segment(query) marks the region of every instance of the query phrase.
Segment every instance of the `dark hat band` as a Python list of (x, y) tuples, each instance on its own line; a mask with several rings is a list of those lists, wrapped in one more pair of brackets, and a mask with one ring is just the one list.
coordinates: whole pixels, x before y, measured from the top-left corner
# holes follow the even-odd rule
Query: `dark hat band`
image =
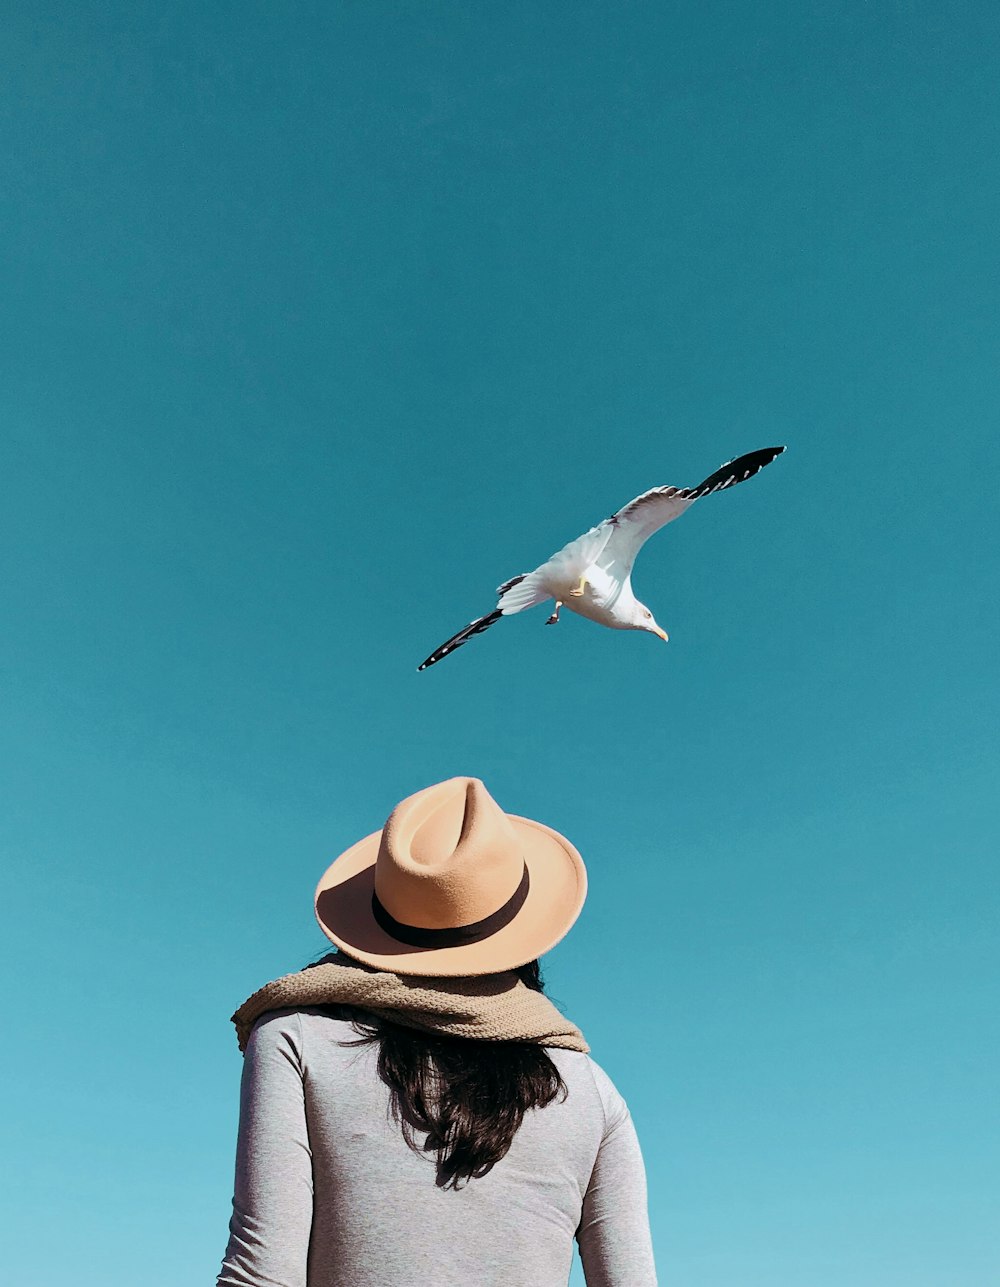
[(528, 869), (525, 864), (520, 883), (511, 898), (492, 914), (478, 921), (461, 926), (436, 929), (413, 926), (396, 920), (385, 908), (373, 890), (372, 897), (372, 911), (377, 924), (391, 937), (409, 946), (429, 948), (447, 948), (477, 943), (493, 935), (511, 922), (525, 903), (529, 890), (530, 882)]

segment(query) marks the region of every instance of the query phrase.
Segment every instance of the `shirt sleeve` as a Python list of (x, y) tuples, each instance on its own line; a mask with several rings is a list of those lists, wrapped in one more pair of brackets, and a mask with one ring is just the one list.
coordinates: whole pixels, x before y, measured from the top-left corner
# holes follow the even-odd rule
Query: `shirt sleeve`
[(234, 1198), (228, 1245), (217, 1287), (306, 1287), (309, 1244), (313, 1211), (312, 1159), (307, 1129), (301, 1049), (301, 1020), (295, 1011), (275, 1011), (260, 1018), (249, 1039), (242, 1073)]
[(626, 1104), (603, 1070), (591, 1063), (592, 1069), (605, 1112), (606, 1126), (590, 1181), (584, 1197), (581, 1220), (577, 1236), (587, 1287), (656, 1287), (657, 1282), (648, 1217), (645, 1169), (635, 1129)]

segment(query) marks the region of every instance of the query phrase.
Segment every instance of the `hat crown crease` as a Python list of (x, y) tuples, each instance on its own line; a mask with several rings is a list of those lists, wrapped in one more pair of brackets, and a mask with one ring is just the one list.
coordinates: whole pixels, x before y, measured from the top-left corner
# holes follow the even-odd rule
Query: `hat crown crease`
[(513, 896), (522, 878), (525, 866), (520, 844), (512, 824), (478, 778), (457, 779), (409, 798), (393, 811), (385, 827), (376, 864), (375, 887), (379, 900), (394, 919), (417, 928), (445, 929), (473, 923), (492, 915)]
[(440, 797), (428, 796), (426, 803), (430, 806), (422, 820), (417, 823), (409, 840), (409, 856), (416, 865), (431, 867), (439, 865), (442, 861), (454, 861), (464, 842), (467, 842), (474, 828), (476, 811), (474, 787), (470, 781), (462, 795), (461, 808), (458, 807), (457, 792)]

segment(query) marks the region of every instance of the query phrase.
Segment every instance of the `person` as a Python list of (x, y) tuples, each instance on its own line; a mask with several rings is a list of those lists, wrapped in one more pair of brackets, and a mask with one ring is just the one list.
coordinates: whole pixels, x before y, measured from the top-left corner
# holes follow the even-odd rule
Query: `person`
[(458, 778), (422, 790), (396, 805), (383, 828), (355, 844), (330, 866), (316, 888), (315, 915), (337, 952), (257, 991), (233, 1016), (244, 1058), (232, 1220), (218, 1287), (565, 1287), (577, 1241), (588, 1287), (656, 1287), (643, 1162), (628, 1107), (605, 1072), (590, 1057), (584, 1036), (543, 994), (538, 959), (570, 930), (586, 898), (586, 868), (571, 842), (541, 823), (504, 813), (478, 778)]

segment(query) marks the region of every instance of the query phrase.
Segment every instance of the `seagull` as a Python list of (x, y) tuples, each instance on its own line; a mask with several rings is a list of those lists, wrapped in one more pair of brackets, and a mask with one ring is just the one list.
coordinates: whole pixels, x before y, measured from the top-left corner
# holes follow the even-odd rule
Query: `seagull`
[(729, 461), (693, 488), (662, 486), (647, 491), (563, 548), (533, 571), (511, 578), (497, 588), (498, 602), (494, 610), (476, 619), (435, 649), (418, 667), (418, 672), (427, 669), (505, 616), (516, 614), (552, 598), (556, 607), (545, 624), (556, 624), (563, 607), (595, 622), (614, 629), (645, 630), (667, 642), (668, 634), (657, 624), (651, 611), (634, 596), (630, 575), (638, 552), (652, 534), (681, 515), (698, 499), (747, 480), (769, 464), (786, 449), (782, 446), (759, 449)]

